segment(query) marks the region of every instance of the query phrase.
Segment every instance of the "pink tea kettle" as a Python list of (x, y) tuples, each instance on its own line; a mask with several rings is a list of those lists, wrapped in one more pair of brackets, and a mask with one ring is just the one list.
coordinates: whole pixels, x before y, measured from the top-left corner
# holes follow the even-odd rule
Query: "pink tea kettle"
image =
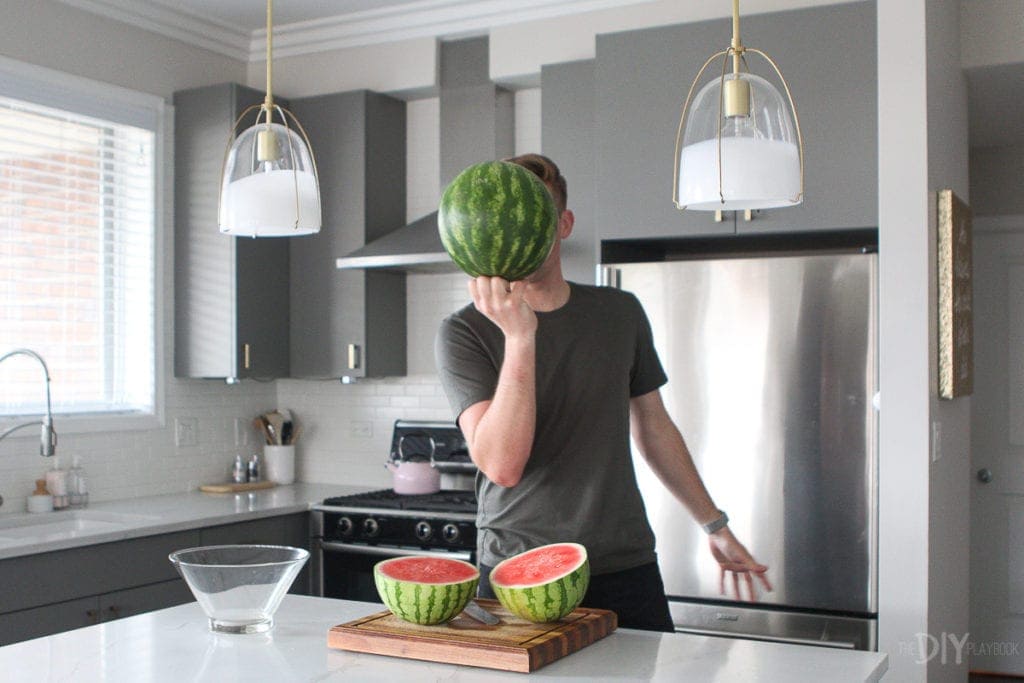
[(387, 462), (385, 466), (393, 474), (393, 490), (399, 494), (432, 494), (440, 491), (440, 472), (433, 466), (432, 461), (436, 445), (433, 439), (429, 438), (430, 454), (415, 453), (405, 454), (402, 449), (407, 436), (403, 436), (399, 441), (397, 451), (397, 457)]

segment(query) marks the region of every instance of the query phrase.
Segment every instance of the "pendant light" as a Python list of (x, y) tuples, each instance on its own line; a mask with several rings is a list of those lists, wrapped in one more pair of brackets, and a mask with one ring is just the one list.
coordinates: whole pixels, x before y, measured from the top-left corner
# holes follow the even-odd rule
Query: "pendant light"
[(226, 153), (222, 176), (218, 220), (221, 232), (230, 235), (258, 237), (274, 237), (307, 235), (319, 232), (321, 224), (321, 208), (318, 177), (314, 158), (307, 135), (299, 122), (291, 112), (275, 104), (272, 97), (272, 0), (267, 0), (266, 61), (266, 95), (262, 104), (252, 106), (243, 111), (232, 127), (232, 137), (242, 121), (256, 110), (256, 122), (232, 141)]
[[(788, 85), (774, 61), (765, 52), (742, 45), (739, 33), (739, 0), (733, 0), (732, 40), (728, 49), (715, 53), (701, 67), (688, 92), (677, 133), (674, 162), (673, 199), (677, 208), (708, 211), (761, 209), (797, 205), (803, 200), (803, 144), (796, 110)], [(746, 53), (758, 54), (771, 65), (785, 89), (785, 98), (765, 79), (746, 70)], [(703, 74), (714, 61), (720, 57), (722, 61), (721, 75), (693, 94)]]

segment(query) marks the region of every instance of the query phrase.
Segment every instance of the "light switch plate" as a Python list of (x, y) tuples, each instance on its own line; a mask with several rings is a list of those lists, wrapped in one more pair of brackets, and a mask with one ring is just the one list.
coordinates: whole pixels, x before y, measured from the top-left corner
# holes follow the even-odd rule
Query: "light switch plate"
[(197, 418), (191, 417), (180, 417), (175, 419), (175, 445), (178, 447), (194, 447), (198, 445), (198, 431)]

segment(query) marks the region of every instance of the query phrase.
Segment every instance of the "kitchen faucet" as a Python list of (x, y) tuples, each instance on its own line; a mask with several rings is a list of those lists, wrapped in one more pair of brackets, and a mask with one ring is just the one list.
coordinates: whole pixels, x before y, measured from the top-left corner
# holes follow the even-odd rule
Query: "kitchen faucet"
[[(43, 369), (45, 379), (46, 401), (46, 413), (41, 422), (42, 427), (41, 434), (40, 455), (48, 457), (55, 454), (57, 436), (52, 424), (52, 416), (50, 392), (50, 377), (47, 365), (42, 357), (31, 349), (14, 349), (0, 357), (0, 363), (9, 358), (16, 355), (27, 355), (37, 360)], [(0, 441), (16, 430), (39, 423), (39, 419), (13, 426), (0, 433)]]

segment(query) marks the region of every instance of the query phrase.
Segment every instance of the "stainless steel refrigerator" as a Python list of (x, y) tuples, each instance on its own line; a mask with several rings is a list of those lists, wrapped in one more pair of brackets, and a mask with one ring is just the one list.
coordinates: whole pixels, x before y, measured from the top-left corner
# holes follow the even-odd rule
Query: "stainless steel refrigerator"
[(605, 282), (635, 293), (644, 305), (669, 382), (660, 391), (717, 505), (727, 512), (734, 533), (768, 569), (774, 588), (756, 603), (741, 602), (719, 593), (719, 570), (708, 549), (705, 534), (635, 453), (634, 462), (649, 518), (656, 535), (659, 561), (677, 630), (863, 649), (876, 648), (877, 459), (876, 230), (862, 230), (795, 235), (602, 242), (602, 269)]

